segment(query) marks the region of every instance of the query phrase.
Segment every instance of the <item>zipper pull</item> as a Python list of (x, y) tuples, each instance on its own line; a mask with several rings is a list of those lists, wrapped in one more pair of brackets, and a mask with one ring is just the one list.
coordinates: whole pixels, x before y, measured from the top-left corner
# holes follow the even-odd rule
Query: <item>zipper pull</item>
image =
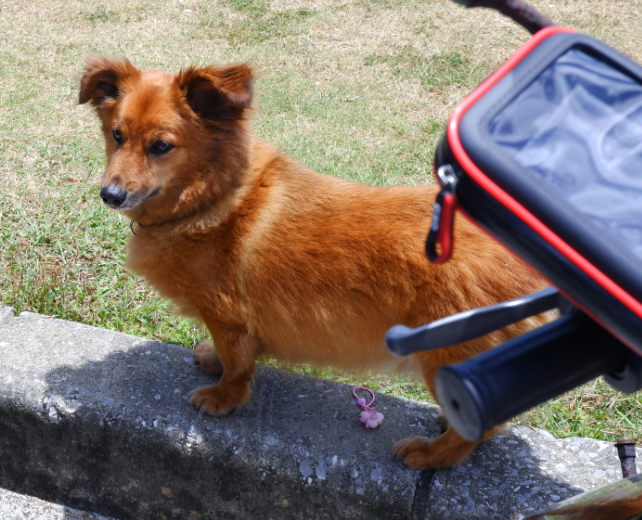
[[(441, 189), (436, 199), (433, 210), (431, 225), (426, 244), (426, 253), (431, 262), (438, 265), (446, 262), (450, 259), (453, 249), (453, 240), (454, 220), (455, 210), (457, 202), (456, 189), (458, 181), (454, 170), (450, 164), (441, 165), (437, 170), (436, 175), (441, 186)], [(440, 248), (440, 252), (437, 251), (437, 244)]]

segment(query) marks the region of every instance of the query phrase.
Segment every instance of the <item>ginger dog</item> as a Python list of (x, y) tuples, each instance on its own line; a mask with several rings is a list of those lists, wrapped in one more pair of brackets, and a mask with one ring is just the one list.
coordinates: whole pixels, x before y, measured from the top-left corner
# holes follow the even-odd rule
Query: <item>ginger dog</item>
[[(306, 362), (349, 369), (416, 368), (434, 395), (434, 373), (443, 365), (460, 362), (541, 324), (544, 318), (533, 318), (473, 341), (439, 350), (418, 353), (405, 360), (388, 353), (383, 340), (388, 328), (398, 323), (413, 327), (465, 310), (508, 300), (544, 288), (542, 280), (497, 243), (462, 218), (456, 221), (456, 249), (451, 261), (442, 266), (431, 265), (423, 253), (437, 187), (370, 187), (314, 173), (254, 136), (247, 121), (251, 108), (253, 72), (247, 65), (189, 68), (175, 74), (151, 70), (141, 71), (128, 62), (94, 58), (87, 63), (81, 82), (79, 102), (93, 105), (102, 123), (107, 161), (100, 194), (103, 201), (133, 221), (126, 265), (176, 304), (180, 312), (206, 324), (215, 344), (199, 344), (194, 356), (204, 372), (222, 375), (218, 384), (195, 390), (189, 402), (209, 414), (225, 415), (248, 400), (256, 356), (269, 355), (286, 362)], [(395, 445), (395, 452), (413, 469), (445, 467), (460, 462), (476, 447), (449, 428), (440, 437), (404, 439)]]

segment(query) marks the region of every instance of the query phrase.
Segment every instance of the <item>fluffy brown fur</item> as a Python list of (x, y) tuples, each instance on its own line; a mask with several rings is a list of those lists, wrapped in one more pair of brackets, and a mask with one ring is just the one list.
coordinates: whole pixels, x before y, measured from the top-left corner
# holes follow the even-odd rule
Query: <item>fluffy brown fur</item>
[[(456, 221), (456, 249), (451, 261), (443, 266), (431, 265), (423, 254), (437, 187), (369, 187), (314, 173), (254, 136), (246, 119), (251, 106), (253, 73), (248, 66), (189, 68), (176, 75), (157, 71), (141, 71), (128, 62), (94, 58), (87, 63), (81, 83), (80, 103), (91, 102), (101, 119), (108, 163), (102, 182), (104, 199), (135, 222), (127, 260), (128, 267), (145, 277), (161, 294), (173, 301), (181, 312), (205, 323), (215, 343), (200, 345), (194, 354), (204, 372), (223, 375), (218, 384), (196, 390), (189, 402), (210, 414), (223, 415), (250, 399), (250, 382), (258, 355), (269, 355), (286, 362), (306, 362), (349, 369), (417, 368), (434, 394), (434, 376), (439, 367), (466, 359), (542, 323), (544, 318), (534, 318), (466, 343), (401, 359), (390, 355), (383, 344), (386, 330), (396, 323), (413, 327), (468, 309), (504, 301), (541, 289), (544, 282), (503, 248), (462, 218)], [(421, 469), (444, 467), (461, 461), (475, 446), (450, 429), (435, 439), (416, 438), (400, 441), (394, 449), (410, 467)], [(108, 198), (118, 192), (117, 201)]]

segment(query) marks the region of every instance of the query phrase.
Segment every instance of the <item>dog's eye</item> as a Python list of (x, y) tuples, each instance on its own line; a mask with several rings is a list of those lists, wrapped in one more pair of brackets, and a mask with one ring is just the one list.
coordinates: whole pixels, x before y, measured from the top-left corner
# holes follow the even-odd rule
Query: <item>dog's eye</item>
[(168, 152), (175, 147), (171, 144), (165, 141), (161, 140), (159, 140), (154, 143), (151, 148), (151, 152), (155, 154), (164, 154)]
[(122, 144), (122, 135), (121, 131), (117, 129), (113, 129), (112, 132), (113, 137), (117, 144)]

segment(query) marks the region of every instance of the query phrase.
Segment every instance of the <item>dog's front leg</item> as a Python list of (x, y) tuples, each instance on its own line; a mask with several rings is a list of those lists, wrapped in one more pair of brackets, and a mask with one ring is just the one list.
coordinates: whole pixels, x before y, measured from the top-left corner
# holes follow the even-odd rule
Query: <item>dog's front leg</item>
[(207, 323), (215, 343), (217, 354), (223, 369), (223, 374), (218, 384), (201, 388), (194, 391), (189, 402), (201, 411), (214, 415), (226, 415), (247, 401), (250, 396), (250, 381), (255, 369), (255, 358), (257, 354), (257, 343), (244, 327), (226, 327), (211, 323)]

